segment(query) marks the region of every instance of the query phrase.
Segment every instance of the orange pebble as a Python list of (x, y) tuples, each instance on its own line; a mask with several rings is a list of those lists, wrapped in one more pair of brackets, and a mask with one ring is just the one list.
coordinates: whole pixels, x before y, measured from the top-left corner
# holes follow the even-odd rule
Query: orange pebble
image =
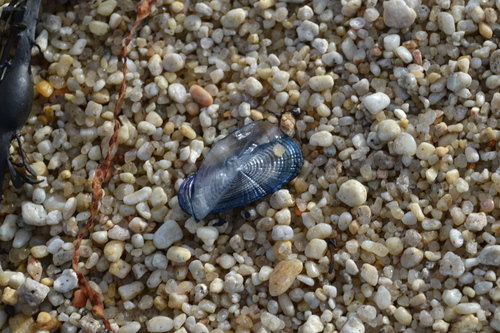
[(85, 294), (82, 290), (76, 290), (74, 293), (73, 305), (76, 307), (80, 307), (80, 308), (85, 306), (87, 301), (87, 298)]
[(191, 86), (189, 91), (194, 101), (195, 101), (202, 106), (207, 107), (213, 104), (213, 98), (208, 91), (207, 91), (202, 87), (198, 85), (194, 85), (192, 86)]

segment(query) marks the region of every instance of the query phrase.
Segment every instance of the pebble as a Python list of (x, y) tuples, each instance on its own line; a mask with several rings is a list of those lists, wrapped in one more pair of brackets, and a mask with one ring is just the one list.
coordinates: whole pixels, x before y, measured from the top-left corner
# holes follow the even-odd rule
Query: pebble
[(500, 74), (500, 50), (496, 50), (492, 52), (489, 59), (490, 63), (490, 70), (495, 74)]
[(377, 269), (372, 265), (365, 263), (361, 268), (360, 273), (360, 277), (367, 283), (373, 286), (377, 284), (379, 276), (378, 273)]
[(44, 301), (50, 291), (49, 287), (30, 278), (27, 278), (25, 282), (17, 291), (20, 300), (27, 303), (31, 307), (36, 307)]
[(367, 110), (372, 114), (374, 115), (383, 110), (390, 104), (390, 98), (384, 93), (380, 92), (376, 92), (376, 93), (366, 96), (362, 99), (362, 103)]
[(356, 314), (350, 316), (345, 324), (340, 331), (340, 333), (364, 333), (365, 331), (365, 326), (363, 323)]
[(166, 316), (156, 316), (146, 322), (146, 327), (148, 332), (156, 333), (165, 332), (169, 331), (169, 330), (173, 329), (174, 325), (174, 320)]
[(389, 27), (401, 29), (402, 28), (410, 27), (414, 22), (416, 18), (416, 14), (414, 10), (407, 5), (405, 1), (401, 0), (391, 0), (383, 2), (383, 19), (385, 24)]
[(332, 77), (329, 75), (323, 75), (319, 76), (315, 76), (310, 78), (309, 80), (309, 84), (312, 90), (319, 92), (329, 89), (334, 86), (334, 81)]
[(112, 240), (105, 245), (103, 253), (105, 258), (110, 262), (114, 262), (118, 261), (121, 257), (125, 250), (125, 242), (116, 240)]
[(374, 300), (378, 308), (381, 310), (387, 309), (392, 303), (391, 298), (392, 298), (390, 293), (387, 289), (387, 288), (383, 286), (379, 286), (376, 293), (374, 297)]
[(222, 26), (227, 29), (235, 29), (239, 27), (243, 22), (247, 16), (247, 12), (244, 9), (240, 8), (236, 8), (238, 9), (233, 9), (227, 12), (226, 15), (222, 16), (221, 21)]
[(324, 329), (324, 325), (321, 320), (317, 315), (310, 315), (307, 319), (307, 320), (301, 328), (302, 329), (301, 331), (305, 333), (318, 333), (323, 331)]
[(168, 95), (175, 103), (179, 103), (182, 104), (186, 102), (187, 98), (187, 93), (186, 89), (183, 84), (178, 83), (174, 83), (168, 86)]
[(409, 247), (403, 251), (403, 253), (401, 257), (401, 265), (405, 268), (411, 268), (416, 266), (422, 261), (423, 257), (423, 253), (420, 249), (413, 247)]
[(451, 276), (457, 278), (461, 277), (465, 271), (465, 266), (463, 260), (457, 255), (452, 252), (447, 252), (442, 258), (439, 262), (440, 267), (439, 272), (443, 275), (447, 277)]
[(446, 87), (450, 90), (454, 92), (458, 92), (460, 90), (469, 86), (472, 82), (472, 78), (469, 74), (461, 72), (455, 72), (457, 73), (453, 73), (448, 77)]
[(393, 140), (398, 137), (401, 133), (401, 129), (397, 122), (391, 119), (387, 119), (380, 122), (377, 127), (377, 134), (380, 140), (384, 142), (392, 141)]
[(500, 264), (500, 245), (486, 245), (481, 251), (478, 256), (477, 258), (479, 262), (480, 263), (484, 265), (499, 266)]
[(448, 35), (452, 35), (456, 31), (455, 26), (455, 22), (452, 14), (449, 13), (444, 11), (440, 11), (437, 17), (437, 19), (438, 25), (440, 30), (443, 32)]
[(151, 187), (144, 187), (139, 190), (134, 192), (131, 194), (127, 195), (123, 198), (123, 202), (127, 205), (133, 206), (141, 202), (145, 202), (146, 201), (151, 197), (152, 191)]
[(327, 243), (325, 240), (321, 239), (312, 239), (307, 245), (304, 251), (304, 253), (308, 258), (315, 259), (321, 259), (325, 254), (327, 250)]
[(21, 206), (22, 208), (22, 216), (25, 223), (30, 225), (39, 226), (46, 226), (47, 213), (44, 206), (35, 204), (31, 202), (23, 202)]
[(405, 133), (401, 133), (401, 135), (394, 140), (393, 149), (395, 153), (399, 155), (403, 155), (412, 156), (416, 154), (417, 149), (417, 145), (415, 139), (411, 134)]
[(412, 316), (408, 310), (405, 307), (399, 306), (394, 313), (394, 317), (395, 317), (397, 321), (403, 325), (408, 326), (410, 325), (412, 320)]
[(303, 264), (300, 260), (296, 259), (289, 259), (284, 261), (279, 262), (274, 268), (269, 278), (269, 292), (271, 296), (278, 296), (284, 294), (290, 287), (297, 277), (301, 272), (303, 268)]
[(245, 92), (251, 96), (255, 97), (259, 95), (263, 88), (263, 84), (253, 77), (251, 77), (246, 80), (244, 85), (245, 89)]
[(181, 55), (180, 55), (176, 53), (172, 53), (164, 56), (163, 61), (163, 68), (167, 71), (172, 72), (176, 72), (180, 70), (184, 67), (185, 62)]
[(320, 131), (313, 134), (310, 139), (309, 142), (312, 146), (329, 147), (333, 144), (333, 136), (330, 132), (326, 131)]
[(319, 28), (318, 24), (308, 20), (304, 20), (299, 26), (296, 30), (299, 40), (304, 41), (313, 41), (315, 37), (319, 34)]
[(350, 207), (353, 207), (361, 205), (365, 203), (367, 198), (367, 190), (360, 182), (356, 180), (350, 179), (341, 185), (337, 194), (337, 198), (344, 203)]
[(0, 226), (0, 240), (5, 242), (10, 241), (14, 238), (18, 229), (17, 225), (17, 221), (19, 217), (16, 215), (10, 214), (5, 217), (3, 222)]
[(175, 263), (184, 263), (188, 261), (191, 257), (191, 253), (187, 248), (175, 246), (172, 246), (168, 249), (167, 254), (167, 258), (171, 261)]
[(213, 104), (213, 98), (207, 90), (206, 90), (202, 87), (198, 85), (192, 85), (189, 90), (189, 92), (194, 101), (204, 107), (207, 107)]
[(57, 291), (63, 293), (69, 292), (78, 287), (78, 282), (77, 275), (75, 271), (71, 269), (65, 269), (61, 275), (54, 281), (53, 288)]
[(482, 212), (478, 213), (472, 213), (468, 215), (466, 220), (464, 224), (465, 228), (468, 230), (475, 232), (483, 230), (486, 225), (487, 225), (487, 221), (486, 214)]
[(281, 329), (284, 328), (284, 323), (276, 316), (266, 311), (263, 311), (260, 318), (263, 327), (264, 327), (270, 331), (278, 331), (281, 327)]
[(279, 210), (284, 208), (293, 206), (295, 202), (289, 191), (290, 190), (283, 189), (279, 190), (273, 194), (272, 195), (270, 199), (270, 204), (272, 208)]
[(219, 235), (217, 228), (209, 226), (205, 226), (207, 227), (201, 227), (196, 230), (196, 235), (202, 240), (204, 244), (208, 246), (212, 246), (217, 239)]
[(125, 284), (118, 288), (118, 292), (120, 296), (123, 301), (129, 301), (131, 300), (142, 292), (145, 288), (144, 284), (140, 281), (136, 281), (129, 284)]
[(183, 231), (175, 221), (171, 220), (166, 220), (158, 229), (154, 234), (153, 239), (154, 244), (156, 248), (160, 249), (164, 249), (168, 248), (177, 241), (182, 240), (183, 236)]

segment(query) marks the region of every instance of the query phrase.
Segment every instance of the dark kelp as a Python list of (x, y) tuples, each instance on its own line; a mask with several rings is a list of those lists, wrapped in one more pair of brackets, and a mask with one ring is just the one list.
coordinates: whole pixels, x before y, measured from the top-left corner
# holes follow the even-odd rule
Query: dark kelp
[[(36, 174), (29, 165), (22, 149), (19, 131), (24, 125), (31, 111), (34, 92), (31, 68), (31, 49), (35, 45), (34, 40), (40, 5), (40, 0), (28, 0), (24, 2), (18, 1), (11, 2), (8, 7), (4, 8), (1, 17), (3, 30), (1, 35), (2, 49), (0, 68), (0, 190), (1, 192), (5, 171), (8, 166), (13, 185), (17, 188), (21, 187), (23, 181), (33, 184), (41, 182), (31, 178), (21, 171), (23, 167), (31, 175), (36, 178)], [(16, 139), (19, 145), (22, 163), (14, 163), (9, 156), (9, 149), (12, 139)], [(11, 60), (10, 58), (12, 46), (16, 48)]]

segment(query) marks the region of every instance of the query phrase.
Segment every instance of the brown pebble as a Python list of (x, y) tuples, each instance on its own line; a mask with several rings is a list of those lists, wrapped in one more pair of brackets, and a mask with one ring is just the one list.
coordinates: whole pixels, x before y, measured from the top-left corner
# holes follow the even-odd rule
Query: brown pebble
[(213, 104), (213, 98), (208, 91), (207, 91), (202, 87), (198, 85), (194, 85), (192, 86), (191, 86), (189, 91), (194, 101), (195, 101), (202, 106), (207, 107)]
[(303, 264), (300, 260), (296, 259), (290, 259), (278, 263), (275, 267), (273, 271), (270, 276), (269, 283), (269, 292), (271, 296), (278, 296), (286, 292), (290, 287), (297, 277), (301, 272), (303, 268)]
[(41, 278), (43, 272), (43, 268), (39, 260), (36, 259), (31, 256), (30, 256), (28, 261), (27, 268), (27, 272), (33, 280), (39, 282)]
[(79, 307), (80, 308), (85, 306), (87, 301), (87, 298), (85, 294), (82, 290), (76, 290), (74, 293), (73, 304), (75, 307)]

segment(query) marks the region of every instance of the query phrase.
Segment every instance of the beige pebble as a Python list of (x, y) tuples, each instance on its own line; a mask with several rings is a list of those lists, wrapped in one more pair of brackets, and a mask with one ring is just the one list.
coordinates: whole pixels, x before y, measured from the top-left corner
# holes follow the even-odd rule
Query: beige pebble
[(185, 248), (177, 246), (173, 246), (168, 249), (167, 254), (167, 258), (171, 261), (177, 263), (184, 263), (190, 259), (191, 258), (191, 254), (189, 250)]
[(193, 100), (199, 104), (204, 107), (207, 107), (213, 104), (213, 98), (208, 91), (204, 89), (204, 88), (198, 85), (194, 85), (190, 87), (189, 91)]
[(300, 260), (296, 259), (290, 259), (281, 262), (276, 265), (270, 276), (269, 283), (269, 291), (271, 296), (278, 296), (286, 292), (290, 287), (297, 277), (301, 272), (303, 268), (303, 264)]
[(192, 128), (192, 127), (187, 124), (182, 124), (179, 128), (180, 133), (187, 138), (192, 140), (196, 138), (196, 133)]

